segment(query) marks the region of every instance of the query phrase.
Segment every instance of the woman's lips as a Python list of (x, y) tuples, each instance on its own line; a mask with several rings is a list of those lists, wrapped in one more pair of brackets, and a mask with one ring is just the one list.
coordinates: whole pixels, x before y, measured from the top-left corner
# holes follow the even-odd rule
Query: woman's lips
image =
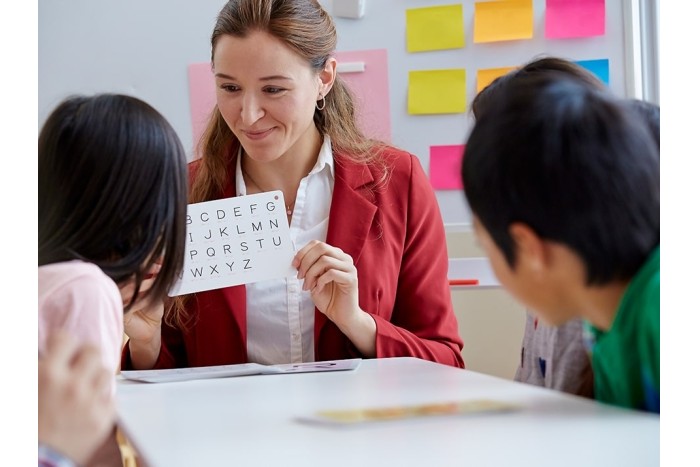
[(263, 139), (269, 135), (274, 129), (275, 128), (270, 128), (270, 129), (259, 131), (245, 131), (243, 132), (249, 140), (259, 140)]

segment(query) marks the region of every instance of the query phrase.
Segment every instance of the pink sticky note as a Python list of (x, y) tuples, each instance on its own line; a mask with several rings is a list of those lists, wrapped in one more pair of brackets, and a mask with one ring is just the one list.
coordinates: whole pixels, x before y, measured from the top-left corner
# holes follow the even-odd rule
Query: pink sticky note
[(546, 4), (545, 25), (545, 38), (566, 38), (599, 36), (605, 34), (605, 0), (547, 0)]
[(466, 145), (445, 145), (441, 146), (430, 146), (430, 152), (429, 173), (431, 185), (437, 190), (461, 190), (463, 187), (461, 177), (461, 164), (464, 151)]
[(338, 77), (345, 83), (355, 96), (356, 112), (360, 129), (368, 136), (391, 144), (391, 126), (387, 50), (383, 49), (374, 50), (340, 51), (334, 55), (340, 65), (345, 63), (350, 64), (364, 63), (364, 71), (355, 71), (338, 73)]
[(209, 117), (216, 103), (215, 92), (215, 83), (210, 62), (205, 63), (196, 63), (188, 66), (189, 95), (191, 120), (194, 146), (196, 147), (203, 132), (206, 127)]

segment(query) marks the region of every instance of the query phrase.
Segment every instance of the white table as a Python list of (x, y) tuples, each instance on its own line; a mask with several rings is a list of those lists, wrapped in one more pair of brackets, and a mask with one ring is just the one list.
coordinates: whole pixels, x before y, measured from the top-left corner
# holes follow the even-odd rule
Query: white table
[(476, 258), (449, 258), (448, 263), (448, 277), (449, 281), (461, 279), (475, 279), (480, 282), (476, 285), (463, 286), (457, 285), (452, 285), (453, 287), (486, 288), (493, 288), (501, 286), (492, 269), (488, 259), (484, 257), (478, 257)]
[[(120, 422), (123, 430), (150, 467), (204, 466), (431, 466), (636, 466), (659, 466), (659, 416), (620, 409), (557, 392), (412, 358), (363, 360), (358, 370), (339, 372), (254, 376), (154, 384), (119, 381), (117, 394)], [(487, 398), (523, 405), (520, 411), (425, 418), (342, 427), (332, 427), (299, 423), (295, 417), (323, 409), (356, 408), (464, 400)]]

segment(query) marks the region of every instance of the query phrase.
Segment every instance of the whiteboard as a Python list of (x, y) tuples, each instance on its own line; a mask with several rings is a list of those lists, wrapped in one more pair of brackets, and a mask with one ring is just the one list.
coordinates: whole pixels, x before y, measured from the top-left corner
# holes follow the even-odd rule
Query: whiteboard
[[(54, 106), (68, 95), (75, 93), (118, 92), (136, 96), (150, 103), (171, 122), (187, 149), (193, 146), (188, 92), (187, 69), (188, 64), (208, 61), (210, 56), (209, 38), (216, 16), (223, 4), (224, 0), (47, 0), (39, 3), (38, 68), (39, 127)], [(366, 0), (365, 15), (362, 19), (335, 18), (339, 36), (338, 50), (386, 49), (388, 54), (391, 123), (393, 144), (416, 155), (428, 173), (430, 146), (464, 144), (472, 122), (467, 114), (416, 116), (407, 114), (408, 74), (410, 70), (465, 68), (467, 73), (467, 98), (470, 102), (476, 93), (476, 69), (519, 65), (541, 54), (555, 55), (574, 60), (609, 59), (610, 87), (617, 95), (625, 96), (626, 53), (623, 0), (606, 1), (606, 35), (591, 38), (548, 40), (544, 37), (545, 0), (533, 0), (534, 18), (534, 37), (528, 40), (473, 44), (474, 1), (396, 0)], [(465, 48), (408, 54), (405, 44), (405, 9), (410, 8), (451, 4), (462, 3), (466, 38)], [(471, 217), (461, 190), (435, 191), (445, 224), (466, 224)], [(331, 13), (333, 0), (320, 1)]]

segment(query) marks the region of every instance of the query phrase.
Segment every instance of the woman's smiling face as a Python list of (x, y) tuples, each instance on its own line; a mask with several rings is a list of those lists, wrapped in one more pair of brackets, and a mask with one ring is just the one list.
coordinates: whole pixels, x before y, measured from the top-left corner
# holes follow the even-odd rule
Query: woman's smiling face
[(288, 153), (293, 154), (295, 146), (304, 147), (308, 141), (319, 137), (313, 121), (316, 102), (320, 97), (322, 83), (319, 76), (304, 59), (278, 39), (265, 32), (255, 31), (242, 38), (224, 34), (217, 41), (213, 57), (213, 68), (216, 85), (216, 100), (220, 113), (243, 147), (247, 155), (260, 162), (270, 162)]

